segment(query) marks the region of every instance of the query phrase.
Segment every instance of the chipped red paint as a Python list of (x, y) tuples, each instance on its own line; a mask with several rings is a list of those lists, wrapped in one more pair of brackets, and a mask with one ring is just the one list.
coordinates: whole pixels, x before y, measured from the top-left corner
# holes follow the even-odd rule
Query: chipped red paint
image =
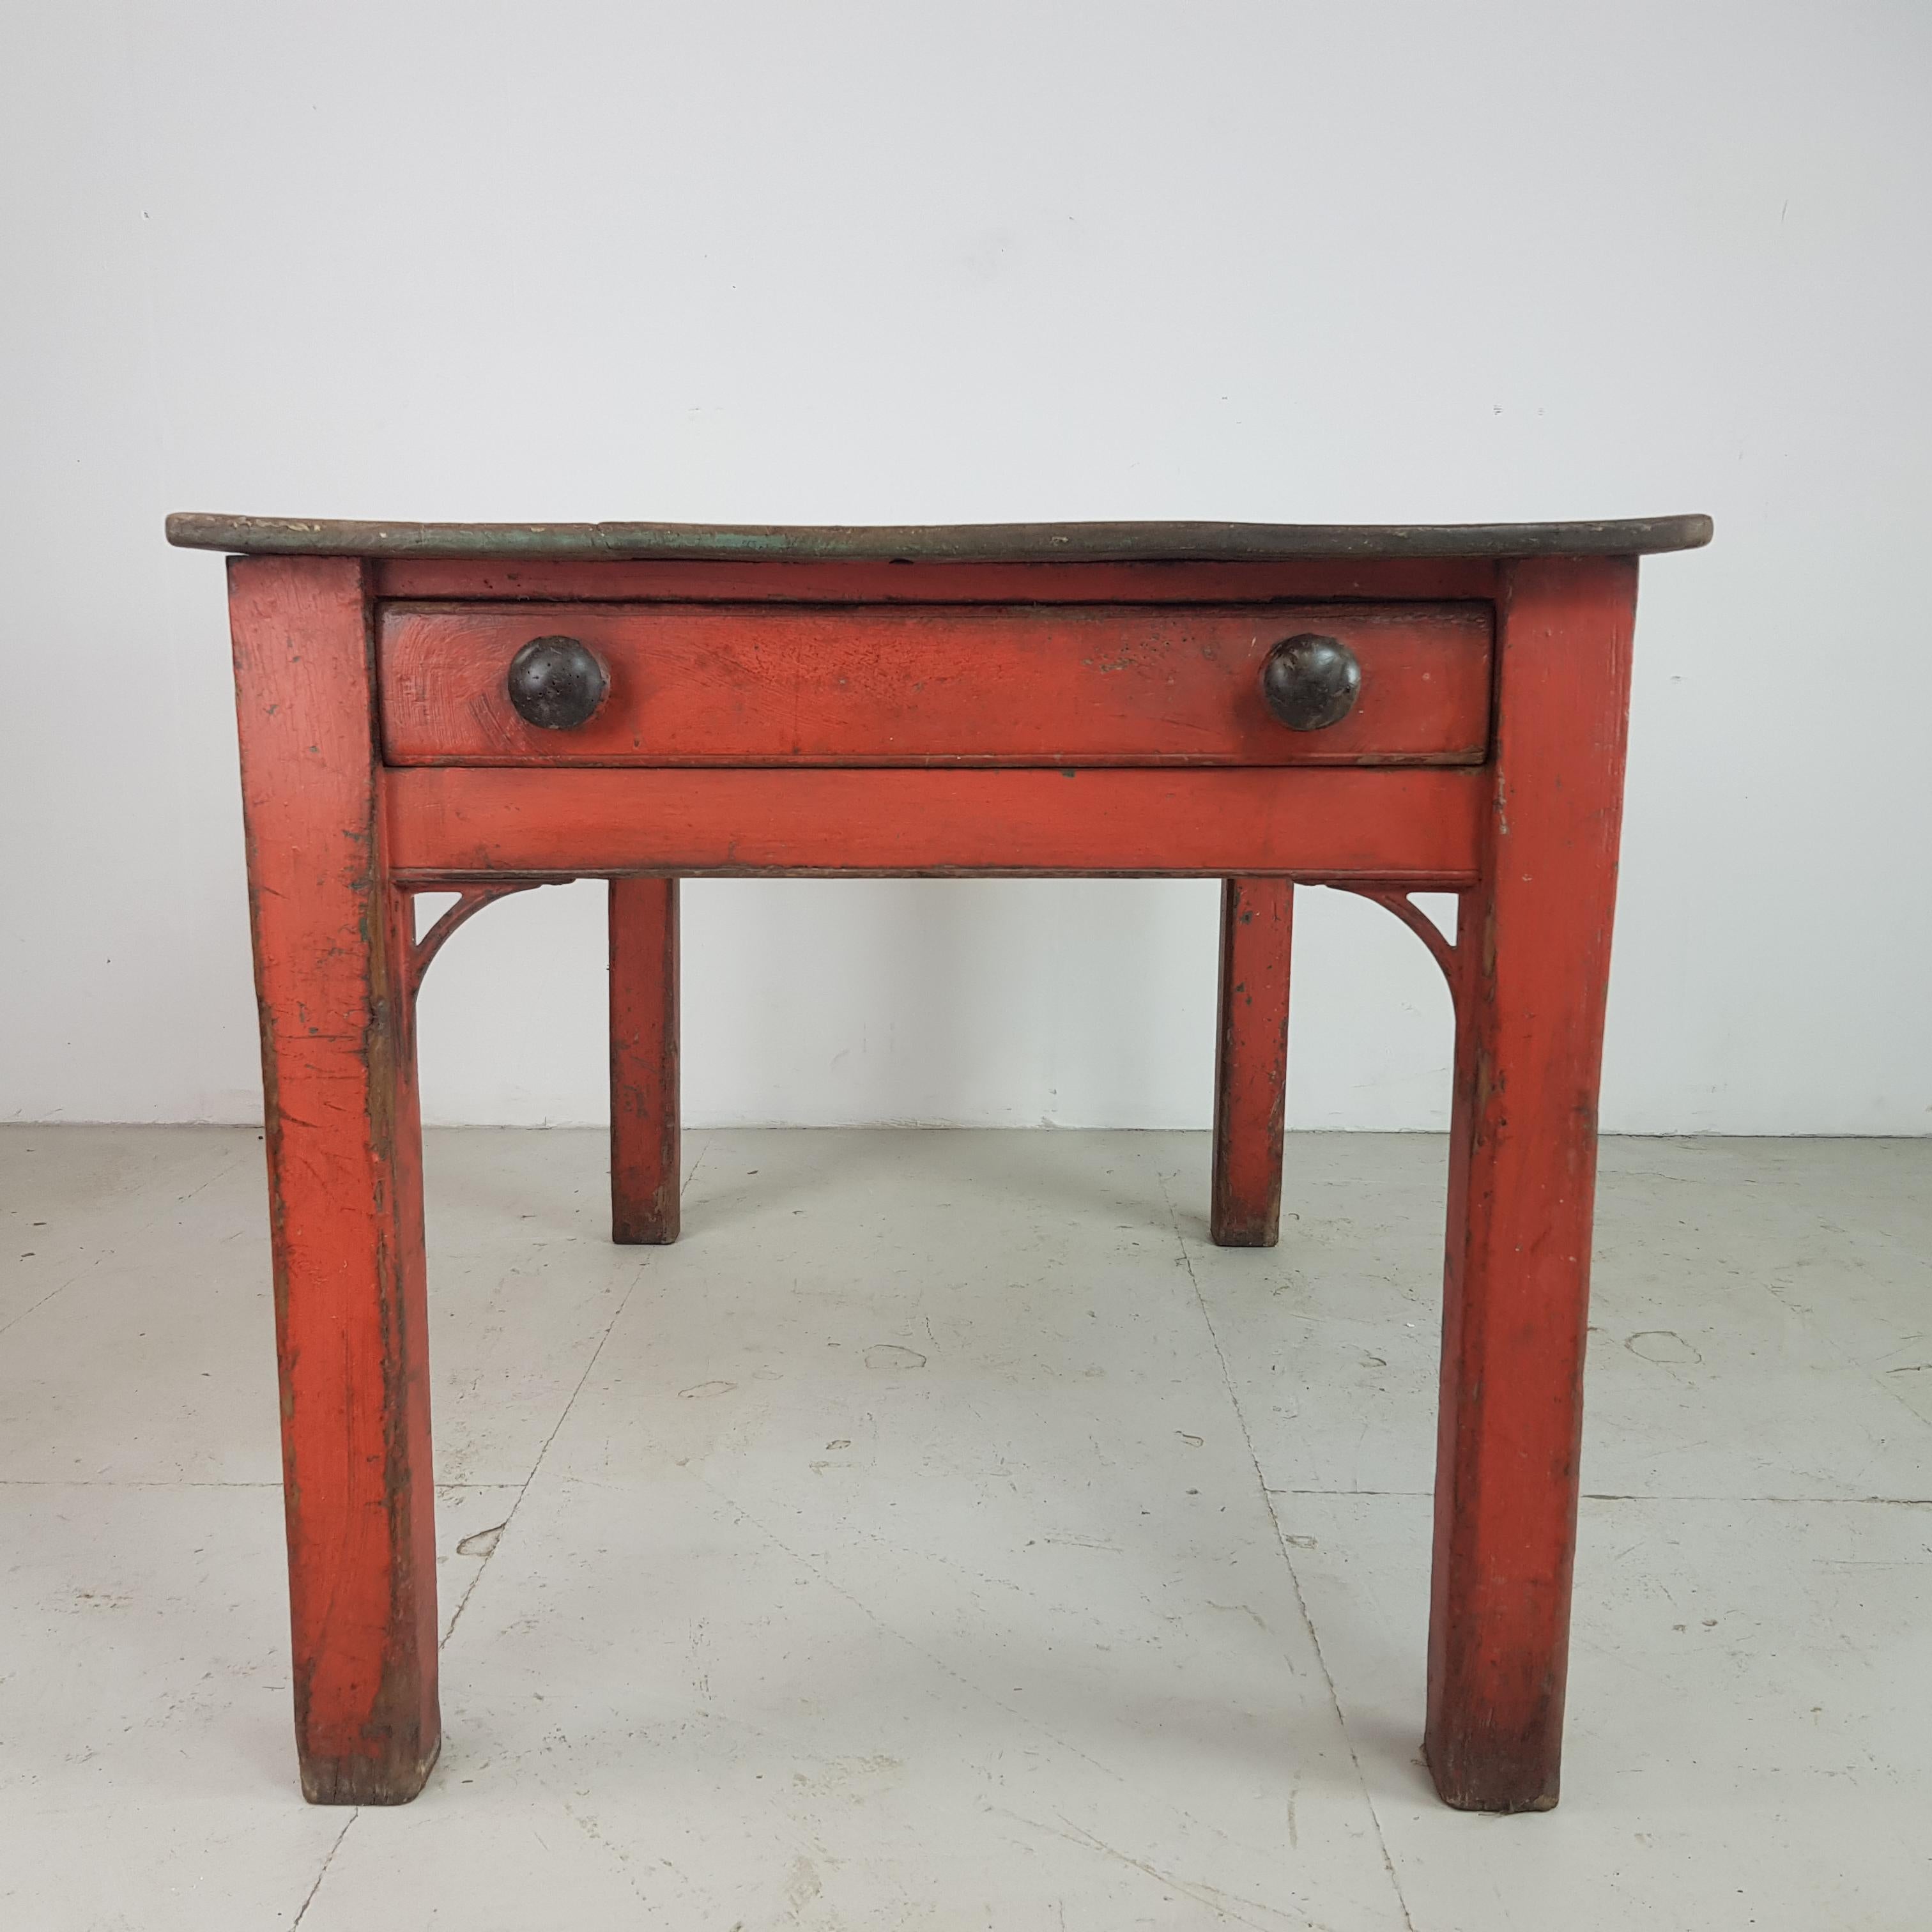
[(1210, 1234), (1218, 1245), (1244, 1247), (1275, 1246), (1278, 1236), (1282, 1173), (1293, 885), (1286, 878), (1232, 878), (1223, 881), (1211, 1184)]
[[(677, 880), (680, 874), (902, 874), (1219, 875), (1225, 879), (1212, 1218), (1216, 1240), (1262, 1246), (1277, 1234), (1292, 886), (1298, 880), (1364, 892), (1411, 924), (1450, 974), (1457, 1034), (1426, 1751), (1450, 1804), (1511, 1811), (1555, 1802), (1562, 1709), (1595, 1151), (1594, 1113), (1614, 889), (1636, 566), (1631, 556), (1444, 559), (1416, 553), (1245, 562), (963, 562), (944, 548), (908, 565), (852, 554), (601, 562), (562, 556), (250, 556), (231, 565), (231, 595), (268, 1127), (299, 1752), (304, 1793), (317, 1802), (399, 1802), (418, 1790), (437, 1751), (434, 1544), (412, 990), (428, 956), (462, 919), (502, 891), (574, 876), (610, 878), (614, 1236), (667, 1241), (677, 1234)], [(1059, 606), (1036, 633), (1057, 636), (1076, 603), (1150, 605), (1282, 596), (1493, 602), (1492, 681), (1466, 768), (1389, 768), (1414, 744), (1364, 734), (1352, 762), (1164, 769), (1152, 710), (1109, 696), (1094, 768), (886, 768), (893, 747), (866, 730), (933, 727), (883, 650), (867, 659), (858, 709), (816, 691), (810, 751), (730, 736), (728, 710), (678, 700), (721, 766), (397, 769), (380, 760), (385, 715), (372, 640), (388, 597), (524, 600), (539, 629), (566, 631), (572, 604), (612, 609), (620, 640), (669, 635), (634, 611), (664, 600), (813, 606), (810, 622), (781, 612), (760, 635), (826, 638), (848, 668), (891, 630), (832, 608), (970, 603)], [(410, 756), (466, 755), (479, 694), (397, 688), (391, 712), (413, 704)], [(1453, 946), (1408, 901), (1420, 889), (1461, 894)], [(466, 896), (418, 944), (410, 896), (435, 887)], [(418, 680), (469, 663), (463, 611), (447, 610), (454, 653), (412, 660)], [(950, 742), (968, 745), (980, 723), (956, 688), (940, 704)], [(974, 628), (954, 610), (922, 616), (957, 643)], [(1231, 746), (1262, 727), (1244, 711), (1220, 725)], [(1036, 659), (1004, 655), (1001, 678), (1025, 685)], [(1463, 716), (1438, 692), (1409, 716)], [(1234, 680), (1225, 702), (1259, 706), (1260, 689)]]
[(1616, 883), (1636, 572), (1634, 560), (1524, 561), (1508, 572), (1499, 616), (1497, 744), (1479, 881), (1462, 896), (1456, 956), (1458, 1016), (1441, 1388), (1426, 1752), (1440, 1794), (1454, 1806), (1502, 1812), (1546, 1809), (1557, 1802), (1574, 1546), (1597, 1143), (1596, 1106)]
[(1456, 942), (1448, 935), (1414, 902), (1408, 891), (1363, 885), (1345, 886), (1343, 889), (1384, 907), (1418, 935), (1442, 970), (1453, 998), (1459, 980), (1456, 962)]
[(679, 886), (676, 878), (614, 879), (609, 888), (612, 1239), (620, 1244), (664, 1244), (676, 1241), (680, 1231), (680, 1141)]
[(415, 1796), (438, 1753), (434, 1550), (419, 1143), (409, 976), (410, 898), (390, 887), (371, 724), (374, 691), (365, 566), (354, 560), (246, 558), (230, 564), (230, 593), (256, 980), (262, 1024), (298, 1754), (304, 1793), (315, 1803), (393, 1803)]
[[(749, 603), (578, 604), (563, 613), (511, 602), (384, 605), (377, 629), (384, 758), (398, 766), (797, 766), (1478, 765), (1485, 756), (1489, 733), (1492, 614), (1488, 603), (1312, 603), (1162, 606), (1053, 604), (802, 606)], [(1360, 662), (1360, 700), (1330, 729), (1286, 730), (1253, 696), (1270, 652), (1290, 635), (1313, 632), (1339, 640)], [(608, 691), (588, 722), (564, 730), (526, 722), (509, 700), (505, 671), (519, 652), (544, 632), (567, 634), (602, 667)]]
[(386, 772), (393, 864), (401, 876), (422, 882), (524, 874), (778, 875), (783, 874), (1225, 876), (1268, 873), (1321, 877), (1354, 871), (1424, 889), (1451, 890), (1473, 879), (1487, 784), (1484, 769), (1279, 768), (1276, 770), (661, 769), (396, 769)]
[(520, 881), (460, 886), (455, 903), (446, 910), (408, 948), (406, 982), (412, 998), (417, 994), (428, 968), (454, 932), (486, 906), (513, 893), (532, 889), (539, 881)]
[(1488, 560), (1387, 560), (1367, 563), (1334, 560), (1231, 563), (1172, 562), (1094, 563), (926, 562), (913, 569), (902, 563), (777, 560), (586, 562), (526, 557), (517, 560), (384, 560), (375, 562), (376, 596), (383, 600), (519, 599), (544, 602), (733, 602), (764, 601), (796, 604), (1056, 603), (1160, 604), (1348, 598), (1494, 601), (1496, 566)]

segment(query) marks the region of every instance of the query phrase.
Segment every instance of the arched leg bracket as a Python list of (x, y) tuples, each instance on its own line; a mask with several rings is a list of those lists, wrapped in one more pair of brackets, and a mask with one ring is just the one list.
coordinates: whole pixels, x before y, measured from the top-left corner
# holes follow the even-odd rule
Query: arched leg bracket
[(457, 891), (457, 903), (447, 908), (411, 946), (406, 969), (407, 991), (413, 1001), (429, 964), (453, 933), (483, 908), (503, 897), (545, 884), (568, 882), (545, 880), (530, 880), (490, 884), (407, 887), (412, 904), (416, 892)]
[(1415, 904), (1409, 892), (1403, 888), (1333, 881), (1336, 886), (1374, 902), (1392, 913), (1421, 939), (1444, 973), (1454, 1001), (1459, 986), (1458, 956), (1462, 931), (1460, 895), (1457, 940), (1451, 940), (1427, 914)]

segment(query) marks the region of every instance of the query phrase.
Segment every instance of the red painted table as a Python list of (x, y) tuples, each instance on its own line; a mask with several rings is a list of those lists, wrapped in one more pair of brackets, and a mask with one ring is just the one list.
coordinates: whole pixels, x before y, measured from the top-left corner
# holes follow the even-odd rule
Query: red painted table
[[(664, 1243), (678, 1232), (677, 881), (681, 877), (857, 874), (1209, 875), (1224, 879), (1211, 1214), (1216, 1242), (1266, 1246), (1277, 1236), (1292, 886), (1318, 882), (1375, 898), (1418, 932), (1448, 974), (1457, 1016), (1425, 1750), (1448, 1802), (1504, 1811), (1556, 1801), (1574, 1523), (1601, 1029), (1615, 890), (1636, 556), (1707, 542), (1708, 520), (1399, 528), (1146, 524), (850, 530), (366, 524), (177, 515), (173, 542), (237, 553), (229, 567), (270, 1174), (298, 1746), (304, 1792), (314, 1802), (403, 1802), (421, 1789), (439, 1750), (434, 1543), (413, 999), (428, 959), (462, 920), (503, 892), (588, 875), (610, 880), (613, 1238)], [(1418, 890), (1459, 896), (1453, 940), (1413, 905)], [(458, 903), (418, 939), (412, 896), (454, 890)]]

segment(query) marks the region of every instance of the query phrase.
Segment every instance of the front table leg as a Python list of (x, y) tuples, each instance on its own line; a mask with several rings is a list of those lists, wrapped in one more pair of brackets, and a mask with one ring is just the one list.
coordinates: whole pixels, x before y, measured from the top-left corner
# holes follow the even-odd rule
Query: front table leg
[(1425, 1752), (1441, 1796), (1454, 1807), (1506, 1812), (1549, 1809), (1557, 1800), (1566, 1666), (1596, 1155), (1596, 1105), (1615, 885), (1635, 568), (1630, 560), (1527, 561), (1508, 567), (1500, 604), (1494, 788), (1480, 884), (1464, 894), (1458, 925), (1456, 1042)]
[(230, 587), (254, 938), (262, 1032), (293, 1649), (296, 1720), (303, 1793), (316, 1804), (402, 1803), (417, 1795), (437, 1756), (436, 1620), (419, 1127), (407, 968), (412, 902), (388, 883), (373, 738), (374, 712), (364, 566), (353, 560), (251, 558), (231, 562)]

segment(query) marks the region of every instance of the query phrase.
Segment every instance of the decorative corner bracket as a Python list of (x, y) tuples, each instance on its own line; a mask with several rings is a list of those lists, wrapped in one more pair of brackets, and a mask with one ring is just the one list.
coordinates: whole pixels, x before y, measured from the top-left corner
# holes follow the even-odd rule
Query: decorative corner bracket
[(1456, 939), (1452, 940), (1435, 922), (1414, 903), (1411, 890), (1398, 886), (1329, 881), (1336, 889), (1348, 891), (1384, 906), (1420, 938), (1443, 972), (1454, 1003), (1457, 998), (1460, 983), (1460, 945), (1462, 934), (1460, 894), (1457, 894), (1459, 909)]
[(446, 909), (421, 936), (411, 943), (406, 971), (407, 993), (413, 1003), (429, 964), (454, 932), (486, 906), (504, 897), (546, 884), (570, 882), (555, 880), (520, 880), (481, 884), (412, 884), (404, 888), (412, 908), (417, 892), (454, 890), (458, 895), (456, 903)]

